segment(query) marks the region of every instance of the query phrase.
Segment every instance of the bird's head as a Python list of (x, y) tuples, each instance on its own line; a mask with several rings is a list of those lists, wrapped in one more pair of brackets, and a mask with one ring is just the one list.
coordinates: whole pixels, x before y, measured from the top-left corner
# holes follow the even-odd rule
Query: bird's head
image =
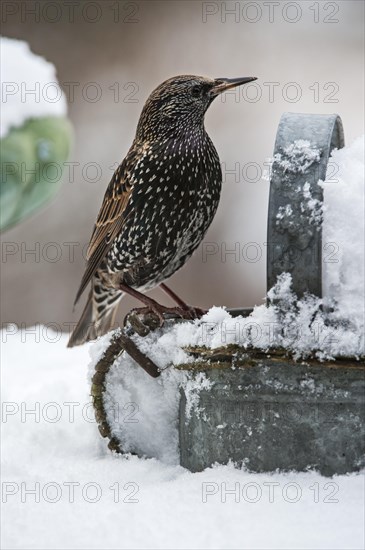
[(175, 135), (190, 129), (203, 126), (205, 113), (212, 101), (219, 95), (229, 89), (256, 80), (256, 77), (246, 77), (229, 79), (225, 78), (210, 79), (206, 77), (190, 75), (181, 75), (166, 80), (153, 91), (147, 100), (142, 111), (137, 128), (137, 139), (150, 139), (162, 137), (169, 135)]

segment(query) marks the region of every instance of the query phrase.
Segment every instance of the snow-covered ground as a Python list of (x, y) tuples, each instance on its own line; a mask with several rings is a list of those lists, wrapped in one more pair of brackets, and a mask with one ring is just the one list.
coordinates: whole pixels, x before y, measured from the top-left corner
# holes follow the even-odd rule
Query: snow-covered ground
[(4, 549), (202, 548), (293, 549), (359, 549), (364, 547), (364, 479), (362, 474), (325, 478), (314, 473), (258, 475), (237, 470), (230, 466), (218, 466), (197, 474), (193, 474), (176, 465), (154, 459), (126, 458), (110, 454), (98, 433), (90, 404), (87, 366), (90, 360), (88, 346), (66, 349), (67, 337), (41, 327), (26, 332), (9, 327), (2, 335), (2, 509), (1, 542)]

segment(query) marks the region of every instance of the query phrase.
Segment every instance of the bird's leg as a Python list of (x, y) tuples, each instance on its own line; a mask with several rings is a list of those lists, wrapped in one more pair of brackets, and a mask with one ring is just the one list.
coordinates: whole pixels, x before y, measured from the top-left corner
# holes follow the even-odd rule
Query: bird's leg
[(141, 302), (147, 307), (143, 308), (138, 308), (133, 311), (144, 313), (148, 310), (155, 312), (160, 320), (161, 324), (164, 322), (163, 311), (164, 306), (161, 306), (159, 303), (140, 292), (123, 283), (119, 283), (119, 288), (124, 292), (139, 300)]
[(176, 293), (165, 284), (161, 283), (159, 286), (178, 306), (183, 308), (184, 309), (189, 307)]
[(192, 308), (180, 300), (180, 304), (184, 304), (185, 308), (180, 305), (177, 307), (168, 307), (161, 304), (151, 298), (140, 292), (123, 283), (119, 283), (119, 289), (142, 302), (147, 307), (134, 309), (134, 312), (139, 313), (154, 312), (157, 316), (160, 322), (161, 327), (164, 323), (164, 313), (174, 315), (186, 319), (192, 319), (197, 317), (198, 315), (194, 308)]
[(141, 308), (137, 308), (133, 310), (135, 313), (139, 313), (144, 314), (150, 312), (152, 312), (156, 314), (160, 322), (161, 327), (164, 323), (165, 319), (164, 317), (164, 313), (171, 314), (184, 318), (192, 319), (191, 313), (181, 307), (168, 307), (161, 304), (151, 298), (140, 292), (121, 282), (119, 285), (120, 290), (134, 297), (143, 303), (147, 307)]
[(184, 310), (188, 311), (192, 314), (194, 318), (198, 318), (207, 313), (207, 310), (202, 309), (197, 307), (188, 305), (170, 288), (165, 284), (161, 282), (160, 287), (178, 306)]

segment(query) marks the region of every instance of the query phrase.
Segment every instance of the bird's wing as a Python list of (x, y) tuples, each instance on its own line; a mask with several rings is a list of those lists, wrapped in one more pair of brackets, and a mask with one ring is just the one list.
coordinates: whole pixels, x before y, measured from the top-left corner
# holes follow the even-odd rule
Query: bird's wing
[(109, 184), (104, 197), (103, 202), (96, 221), (87, 251), (87, 266), (75, 299), (75, 305), (97, 269), (112, 245), (114, 240), (120, 232), (125, 221), (125, 211), (131, 196), (135, 181), (133, 175), (133, 169), (138, 158), (138, 154), (134, 151), (130, 150), (126, 157), (116, 170)]

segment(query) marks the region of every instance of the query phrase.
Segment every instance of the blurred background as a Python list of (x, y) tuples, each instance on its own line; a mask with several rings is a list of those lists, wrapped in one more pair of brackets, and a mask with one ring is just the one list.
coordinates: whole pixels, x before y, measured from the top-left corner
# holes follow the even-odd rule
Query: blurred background
[[(312, 2), (308, 1), (282, 2), (114, 1), (41, 2), (3, 1), (2, 35), (28, 41), (33, 52), (44, 57), (55, 65), (59, 82), (67, 98), (69, 116), (74, 128), (74, 144), (60, 192), (47, 207), (20, 225), (2, 234), (2, 245), (15, 242), (14, 254), (2, 254), (1, 273), (1, 321), (20, 324), (56, 323), (63, 331), (80, 316), (82, 304), (73, 313), (72, 305), (84, 268), (84, 253), (108, 182), (131, 144), (140, 112), (149, 93), (162, 81), (176, 74), (195, 74), (213, 77), (258, 76), (258, 82), (214, 101), (206, 116), (206, 127), (219, 153), (223, 171), (223, 191), (218, 213), (203, 243), (187, 265), (169, 280), (172, 288), (188, 302), (198, 306), (225, 305), (229, 307), (250, 306), (261, 303), (266, 291), (266, 228), (268, 201), (267, 161), (271, 157), (280, 116), (285, 111), (312, 113), (338, 113), (342, 117), (347, 144), (363, 133), (364, 59), (363, 1)], [(126, 297), (119, 310), (119, 319), (137, 303)], [(161, 291), (155, 289), (150, 295), (168, 303)]]

